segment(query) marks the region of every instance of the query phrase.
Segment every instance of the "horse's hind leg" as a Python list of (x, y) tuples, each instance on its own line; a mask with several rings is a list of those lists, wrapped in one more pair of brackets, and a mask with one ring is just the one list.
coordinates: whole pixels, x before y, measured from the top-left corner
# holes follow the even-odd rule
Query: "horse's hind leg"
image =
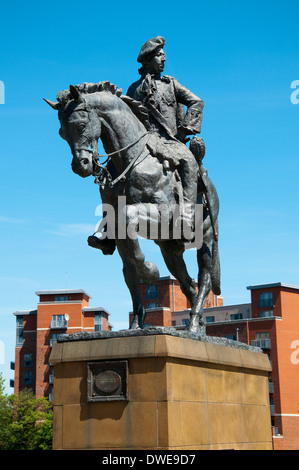
[(197, 296), (196, 285), (195, 281), (189, 276), (183, 256), (184, 249), (183, 244), (179, 243), (175, 240), (168, 240), (166, 241), (155, 241), (159, 246), (166, 265), (171, 274), (177, 279), (180, 285), (182, 291), (192, 306), (196, 300)]
[(205, 326), (202, 317), (205, 303), (210, 291), (213, 290), (213, 279), (212, 275), (215, 262), (214, 256), (215, 252), (214, 244), (218, 243), (213, 240), (209, 242), (203, 243), (202, 247), (198, 250), (197, 254), (198, 266), (199, 270), (198, 277), (198, 295), (196, 301), (191, 309), (190, 320), (188, 327), (188, 331), (205, 334)]

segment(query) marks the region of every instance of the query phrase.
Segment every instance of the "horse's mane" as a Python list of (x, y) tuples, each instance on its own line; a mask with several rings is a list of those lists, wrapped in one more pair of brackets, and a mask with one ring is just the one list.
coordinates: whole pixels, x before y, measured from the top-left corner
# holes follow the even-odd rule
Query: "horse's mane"
[[(102, 81), (97, 83), (92, 83), (84, 82), (75, 86), (80, 94), (92, 94), (96, 92), (108, 91), (117, 96), (130, 107), (131, 110), (136, 116), (145, 126), (149, 130), (149, 119), (148, 112), (141, 102), (135, 100), (128, 96), (122, 94), (122, 90), (115, 85), (107, 81)], [(61, 105), (66, 106), (69, 101), (73, 99), (72, 92), (68, 89), (57, 92), (57, 100)]]
[[(96, 92), (109, 91), (113, 94), (120, 96), (123, 91), (115, 85), (112, 84), (108, 81), (101, 81), (103, 82), (93, 83), (84, 82), (74, 86), (80, 94), (92, 94)], [(69, 89), (63, 90), (58, 92), (57, 97), (57, 101), (61, 104), (66, 106), (67, 102), (73, 99), (73, 95)]]

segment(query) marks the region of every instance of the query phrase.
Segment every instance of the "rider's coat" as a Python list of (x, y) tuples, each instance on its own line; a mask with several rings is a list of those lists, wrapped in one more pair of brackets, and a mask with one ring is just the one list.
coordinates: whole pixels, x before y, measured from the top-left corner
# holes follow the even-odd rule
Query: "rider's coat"
[[(161, 78), (159, 75), (152, 75), (147, 73), (129, 87), (127, 95), (134, 99), (143, 103), (148, 110), (151, 126), (155, 129), (162, 135), (166, 133), (168, 137), (175, 137), (180, 138), (180, 129), (185, 129), (185, 135), (196, 134), (201, 132), (202, 112), (204, 104), (202, 100), (182, 85), (174, 78), (166, 75)], [(184, 112), (184, 106), (187, 106), (187, 113)]]

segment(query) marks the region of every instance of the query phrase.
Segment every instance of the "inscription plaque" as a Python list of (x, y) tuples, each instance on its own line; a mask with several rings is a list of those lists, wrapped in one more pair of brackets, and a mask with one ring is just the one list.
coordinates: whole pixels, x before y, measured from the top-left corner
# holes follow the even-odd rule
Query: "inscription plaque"
[(104, 362), (100, 361), (98, 362), (87, 363), (87, 401), (102, 401), (123, 400), (127, 400), (127, 372), (128, 366), (127, 361), (106, 361)]

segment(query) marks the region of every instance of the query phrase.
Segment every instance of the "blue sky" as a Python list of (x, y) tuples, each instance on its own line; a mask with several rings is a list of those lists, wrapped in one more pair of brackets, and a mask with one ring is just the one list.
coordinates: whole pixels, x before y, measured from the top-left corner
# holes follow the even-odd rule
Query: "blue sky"
[[(98, 221), (94, 211), (100, 202), (98, 189), (91, 178), (84, 180), (70, 171), (71, 154), (68, 146), (58, 135), (58, 116), (41, 98), (55, 99), (57, 92), (72, 84), (108, 80), (122, 88), (125, 93), (129, 85), (139, 77), (137, 58), (141, 45), (152, 36), (161, 35), (166, 38), (166, 74), (173, 76), (205, 101), (202, 135), (206, 143), (205, 165), (220, 197), (220, 247), (222, 278), (222, 293), (225, 304), (248, 302), (250, 298), (246, 285), (280, 281), (299, 285), (298, 224), (298, 191), (299, 106), (291, 103), (291, 82), (299, 80), (298, 57), (298, 21), (299, 5), (297, 1), (191, 1), (185, 6), (183, 2), (167, 1), (136, 2), (54, 1), (48, 3), (18, 1), (1, 6), (1, 25), (0, 80), (5, 84), (5, 104), (0, 104), (0, 147), (1, 169), (0, 194), (1, 257), (0, 286), (1, 298), (0, 321), (0, 341), (5, 354), (0, 361), (0, 370), (6, 379), (13, 378), (13, 372), (9, 370), (9, 362), (14, 360), (15, 322), (14, 311), (36, 307), (36, 290), (83, 288), (92, 295), (91, 305), (105, 307), (111, 314), (110, 320), (115, 329), (127, 327), (131, 301), (122, 276), (122, 266), (118, 254), (106, 258), (88, 246), (86, 240)], [(169, 275), (155, 244), (146, 242), (143, 246), (148, 260), (157, 261), (161, 275)], [(197, 277), (195, 252), (187, 252), (186, 259), (192, 276)]]

